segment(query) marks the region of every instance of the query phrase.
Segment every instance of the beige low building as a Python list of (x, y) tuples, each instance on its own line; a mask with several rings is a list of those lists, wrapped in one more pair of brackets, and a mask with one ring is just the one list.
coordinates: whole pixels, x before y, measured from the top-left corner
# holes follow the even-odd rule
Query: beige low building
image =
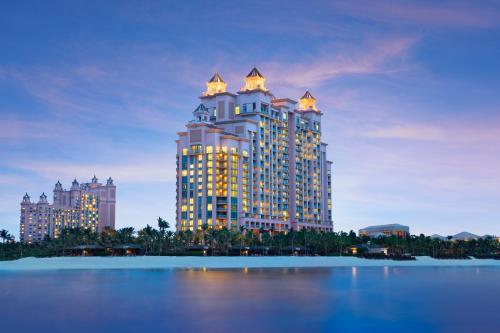
[(381, 237), (396, 236), (405, 238), (410, 235), (410, 231), (408, 226), (397, 224), (388, 224), (386, 225), (382, 225), (370, 226), (359, 230), (359, 236), (361, 237), (365, 236), (373, 238)]

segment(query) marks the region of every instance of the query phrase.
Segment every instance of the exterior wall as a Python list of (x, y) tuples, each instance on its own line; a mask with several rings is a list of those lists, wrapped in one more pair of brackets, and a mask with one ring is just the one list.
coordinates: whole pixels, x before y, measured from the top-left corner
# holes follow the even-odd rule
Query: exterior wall
[(64, 228), (84, 228), (89, 229), (95, 232), (102, 232), (106, 227), (114, 229), (115, 223), (116, 187), (110, 178), (106, 185), (100, 184), (96, 180), (90, 183), (79, 184), (74, 180), (71, 190), (64, 190), (59, 182), (54, 189), (53, 204), (47, 202), (45, 194), (42, 194), (38, 202), (31, 202), (29, 196), (25, 196), (21, 204), (20, 229), (20, 242), (36, 242), (41, 241), (47, 237), (54, 238), (58, 238)]
[[(212, 94), (206, 93), (200, 97), (202, 104), (193, 114), (193, 120), (187, 124), (186, 131), (178, 133), (177, 148), (177, 187), (176, 224), (178, 230), (197, 230), (204, 225), (230, 228), (238, 230), (242, 227), (255, 230), (260, 228), (285, 231), (292, 229), (311, 228), (328, 231), (333, 230), (331, 201), (331, 163), (326, 158), (326, 144), (321, 143), (321, 112), (314, 110), (297, 110), (297, 103), (289, 99), (275, 99), (273, 95), (264, 89), (239, 91), (236, 95), (225, 92)], [(206, 109), (210, 121), (200, 121), (205, 117), (201, 110)]]

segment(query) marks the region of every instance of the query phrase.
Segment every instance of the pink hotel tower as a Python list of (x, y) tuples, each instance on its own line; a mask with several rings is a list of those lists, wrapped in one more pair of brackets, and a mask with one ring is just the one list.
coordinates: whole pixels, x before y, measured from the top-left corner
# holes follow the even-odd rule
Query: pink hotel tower
[(106, 184), (101, 184), (94, 175), (91, 182), (80, 184), (75, 178), (69, 190), (64, 190), (59, 180), (55, 185), (53, 192), (53, 204), (49, 204), (46, 194), (42, 193), (38, 202), (31, 201), (30, 195), (25, 194), (21, 203), (20, 228), (20, 241), (29, 243), (42, 241), (48, 237), (52, 238), (58, 238), (64, 228), (83, 228), (95, 232), (101, 232), (106, 228), (115, 229), (116, 188), (111, 177), (107, 179)]
[(177, 230), (197, 230), (205, 224), (209, 227), (252, 230), (261, 229), (279, 231), (310, 229), (333, 231), (331, 181), (331, 163), (326, 156), (326, 143), (321, 142), (321, 112), (316, 107), (316, 99), (307, 91), (297, 102), (287, 98), (277, 99), (265, 86), (265, 77), (254, 67), (245, 79), (244, 86), (235, 94), (226, 91), (227, 85), (219, 74), (215, 74), (207, 84), (207, 89), (200, 97), (201, 103), (193, 112), (193, 119), (187, 123), (185, 131), (178, 133), (177, 148), (177, 183), (176, 224)]

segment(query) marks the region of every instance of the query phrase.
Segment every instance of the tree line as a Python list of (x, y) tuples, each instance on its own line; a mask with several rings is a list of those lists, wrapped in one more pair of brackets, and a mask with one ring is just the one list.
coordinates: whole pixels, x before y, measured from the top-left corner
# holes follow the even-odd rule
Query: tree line
[(34, 256), (41, 257), (71, 255), (74, 247), (85, 245), (108, 247), (129, 245), (139, 249), (138, 254), (151, 256), (174, 255), (284, 255), (296, 254), (305, 255), (338, 256), (353, 254), (349, 250), (352, 246), (363, 245), (357, 248), (356, 255), (364, 255), (369, 247), (386, 247), (390, 255), (423, 256), (430, 256), (438, 258), (496, 257), (500, 257), (500, 245), (496, 238), (490, 237), (466, 241), (452, 241), (433, 238), (423, 235), (412, 235), (405, 238), (393, 236), (377, 238), (358, 237), (354, 231), (346, 232), (320, 232), (313, 230), (305, 230), (282, 232), (260, 229), (256, 231), (247, 230), (243, 227), (237, 230), (209, 228), (207, 224), (197, 231), (171, 231), (169, 223), (159, 217), (155, 227), (149, 225), (137, 231), (132, 226), (116, 230), (108, 229), (99, 234), (86, 229), (63, 229), (59, 237), (52, 239), (46, 236), (43, 241), (30, 244), (12, 241), (12, 236), (5, 230), (0, 231), (1, 244), (0, 259), (5, 260)]

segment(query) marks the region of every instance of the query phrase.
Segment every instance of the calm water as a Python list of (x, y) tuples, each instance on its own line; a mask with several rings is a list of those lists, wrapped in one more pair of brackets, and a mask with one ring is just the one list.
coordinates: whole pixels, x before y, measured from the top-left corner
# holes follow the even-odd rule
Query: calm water
[(86, 332), (348, 332), (497, 332), (500, 325), (500, 268), (491, 267), (473, 268), (379, 268), (279, 269), (222, 270), (129, 270), (18, 272), (0, 272), (0, 326), (2, 332)]

